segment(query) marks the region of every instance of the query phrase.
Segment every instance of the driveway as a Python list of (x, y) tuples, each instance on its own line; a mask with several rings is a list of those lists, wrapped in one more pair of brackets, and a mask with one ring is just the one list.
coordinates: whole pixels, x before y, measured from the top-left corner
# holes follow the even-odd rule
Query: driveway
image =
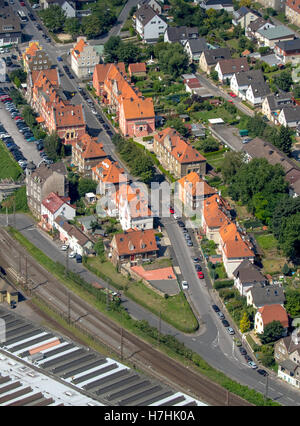
[(221, 125), (214, 125), (210, 127), (212, 134), (218, 138), (221, 142), (225, 144), (234, 151), (238, 152), (243, 150), (243, 144), (240, 137), (239, 136), (239, 131), (238, 129), (231, 126)]

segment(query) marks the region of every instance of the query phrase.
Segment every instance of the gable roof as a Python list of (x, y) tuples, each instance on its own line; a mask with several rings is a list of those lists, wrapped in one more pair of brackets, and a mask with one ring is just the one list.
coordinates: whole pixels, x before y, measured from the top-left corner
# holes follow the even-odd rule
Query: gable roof
[(287, 312), (285, 310), (280, 304), (274, 304), (272, 305), (266, 305), (258, 309), (258, 312), (260, 312), (263, 321), (264, 327), (273, 321), (280, 321), (283, 327), (287, 328), (289, 324)]
[(192, 54), (202, 53), (205, 49), (206, 51), (208, 47), (208, 45), (205, 39), (206, 38), (201, 37), (200, 38), (192, 39), (187, 40), (186, 45), (188, 44), (190, 48)]
[(300, 121), (300, 106), (296, 105), (294, 106), (284, 106), (282, 109), (281, 113), (284, 114), (286, 121), (289, 122)]
[(286, 105), (293, 104), (292, 98), (290, 94), (284, 92), (280, 92), (276, 94), (270, 94), (266, 96), (266, 97), (269, 107), (271, 111), (275, 111), (281, 109)]
[[(296, 50), (300, 51), (300, 38), (296, 38), (292, 40), (282, 41), (278, 41), (280, 42), (276, 43), (275, 47), (281, 49), (285, 52), (289, 52), (289, 51), (293, 52)], [(298, 54), (300, 54), (299, 51)], [(297, 54), (296, 51), (295, 53)]]
[(242, 86), (249, 85), (254, 82), (264, 82), (264, 76), (261, 70), (244, 70), (246, 71), (242, 71), (235, 73), (236, 80), (239, 86)]
[(119, 184), (121, 182), (126, 182), (127, 178), (125, 174), (124, 173), (124, 169), (119, 167), (118, 163), (113, 161), (108, 158), (102, 160), (98, 165), (92, 168), (92, 169), (97, 176), (99, 180), (103, 182), (104, 183)]
[(45, 163), (43, 163), (38, 167), (35, 170), (31, 175), (32, 179), (37, 179), (42, 183), (46, 181), (54, 172), (61, 174), (65, 176), (67, 175), (67, 170), (65, 164), (61, 161), (49, 165), (45, 165)]
[(229, 212), (230, 208), (224, 199), (217, 194), (216, 194), (204, 200), (203, 209), (203, 216), (208, 227), (211, 228), (220, 228), (229, 221)]
[(54, 214), (61, 207), (65, 204), (68, 204), (65, 197), (62, 197), (57, 194), (53, 192), (52, 192), (42, 201), (42, 205), (51, 213)]
[[(182, 164), (196, 163), (206, 161), (206, 160), (189, 142), (184, 140), (182, 137), (175, 129), (168, 127), (154, 136), (155, 140), (162, 145), (163, 145), (177, 161)], [(165, 146), (165, 139), (170, 143), (170, 148)]]
[(92, 138), (91, 136), (86, 133), (85, 133), (76, 144), (72, 149), (76, 149), (78, 147), (81, 151), (81, 157), (85, 159), (92, 159), (104, 157), (108, 157), (106, 153), (103, 149), (103, 144), (97, 142), (97, 140)]
[(156, 241), (155, 234), (153, 229), (145, 230), (133, 230), (131, 229), (124, 233), (117, 234), (113, 237), (112, 246), (115, 241), (117, 252), (119, 256), (126, 255), (130, 255), (150, 252), (157, 251), (158, 249)]
[(223, 75), (236, 73), (237, 72), (244, 71), (248, 71), (249, 69), (249, 65), (247, 59), (248, 58), (242, 57), (241, 58), (237, 58), (225, 59), (218, 61), (219, 66), (221, 71)]
[(255, 32), (269, 22), (267, 21), (261, 17), (259, 17), (255, 20), (250, 22), (247, 28), (251, 31), (254, 32)]
[(243, 148), (244, 152), (248, 153), (251, 158), (265, 158), (269, 163), (273, 165), (280, 164), (283, 168), (286, 174), (287, 173), (294, 168), (298, 169), (295, 163), (290, 159), (276, 147), (269, 142), (266, 141), (259, 138), (255, 138), (247, 143)]
[(153, 103), (152, 98), (146, 98), (134, 97), (136, 98), (123, 99), (121, 106), (123, 108), (124, 114), (125, 119), (129, 120), (132, 119), (138, 119), (151, 118), (155, 117), (154, 107)]
[(194, 35), (198, 36), (199, 32), (197, 27), (193, 27), (181, 26), (172, 27), (168, 26), (166, 30), (167, 35), (169, 40), (170, 41), (174, 43), (176, 42), (180, 42), (184, 40), (189, 39)]
[(249, 85), (248, 90), (253, 92), (254, 97), (263, 97), (267, 95), (271, 92), (270, 88), (266, 82), (262, 82), (258, 81), (259, 82), (253, 82)]
[(228, 259), (233, 258), (253, 258), (255, 253), (251, 250), (250, 245), (242, 236), (238, 230), (236, 225), (232, 222), (227, 222), (221, 227), (219, 232), (220, 238), (222, 242), (222, 247), (226, 256)]
[(237, 278), (239, 278), (242, 283), (264, 283), (266, 282), (266, 278), (264, 276), (256, 266), (247, 259), (244, 259), (240, 265), (234, 270), (233, 275)]
[(153, 18), (159, 15), (149, 6), (150, 5), (144, 4), (135, 12), (135, 17), (141, 22), (143, 26), (147, 25), (151, 20)]
[(230, 49), (228, 48), (218, 48), (216, 49), (208, 49), (203, 52), (207, 65), (215, 65), (221, 60), (226, 59), (230, 59), (231, 57)]
[(275, 286), (255, 287), (254, 287), (249, 290), (252, 294), (253, 302), (256, 306), (260, 306), (278, 304), (283, 304), (285, 301), (285, 296), (283, 290), (283, 288), (278, 286), (279, 285), (273, 285)]
[(128, 69), (129, 73), (133, 73), (146, 72), (146, 64), (144, 63), (132, 63), (134, 64), (129, 64)]
[(204, 196), (212, 195), (216, 193), (216, 189), (213, 188), (204, 181), (196, 172), (192, 172), (178, 180), (178, 182), (184, 190), (188, 192), (193, 196), (197, 195)]

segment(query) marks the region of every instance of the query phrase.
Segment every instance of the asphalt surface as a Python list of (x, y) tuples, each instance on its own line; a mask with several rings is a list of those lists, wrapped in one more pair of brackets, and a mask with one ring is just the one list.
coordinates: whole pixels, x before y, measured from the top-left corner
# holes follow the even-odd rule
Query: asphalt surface
[[(179, 264), (190, 286), (188, 293), (201, 315), (200, 328), (198, 332), (192, 335), (183, 334), (161, 320), (161, 333), (175, 336), (189, 348), (195, 351), (211, 365), (240, 383), (264, 393), (266, 389), (266, 379), (258, 375), (256, 371), (249, 368), (234, 344), (232, 337), (226, 331), (221, 322), (211, 307), (215, 297), (214, 293), (203, 280), (199, 281), (194, 272), (194, 268), (191, 257), (197, 254), (196, 247), (186, 250), (185, 245), (181, 239), (175, 240), (177, 238), (175, 228), (176, 223), (172, 223), (173, 219), (170, 219), (168, 229), (173, 247), (176, 251), (179, 243), (182, 256), (180, 259)], [(65, 265), (67, 261), (69, 269), (77, 273), (88, 282), (98, 281), (106, 286), (103, 281), (72, 259), (66, 260), (66, 253), (61, 252), (59, 244), (54, 242), (35, 226), (33, 220), (26, 216), (17, 214), (15, 218), (15, 225), (25, 237), (44, 252), (49, 257)], [(300, 405), (299, 392), (291, 388), (272, 374), (269, 378), (268, 391), (268, 396), (284, 405)], [(122, 296), (122, 303), (133, 318), (140, 320), (147, 320), (151, 326), (159, 327), (159, 318), (134, 302)], [(0, 215), (0, 225), (6, 226), (6, 215)], [(10, 215), (9, 224), (14, 226), (14, 218)], [(62, 304), (66, 312), (66, 303), (62, 300)], [(42, 288), (47, 283), (39, 283)], [(86, 315), (86, 311), (82, 310), (82, 315)], [(173, 233), (169, 228), (174, 228)]]
[[(184, 279), (188, 281), (190, 286), (187, 294), (200, 318), (201, 327), (198, 333), (192, 336), (182, 334), (162, 321), (161, 331), (175, 336), (187, 346), (199, 354), (213, 366), (239, 382), (247, 385), (263, 393), (265, 389), (265, 378), (261, 378), (257, 373), (249, 368), (234, 345), (232, 337), (228, 334), (212, 309), (211, 305), (216, 297), (210, 286), (209, 280), (198, 280), (191, 258), (195, 255), (195, 246), (189, 249), (176, 222), (173, 218), (166, 218), (162, 220), (171, 242), (174, 254), (174, 262), (179, 265)], [(59, 247), (36, 229), (31, 220), (24, 216), (16, 215), (16, 226), (33, 244), (42, 249), (44, 253), (53, 259), (63, 263), (65, 262)], [(286, 405), (300, 405), (299, 393), (272, 376), (269, 380), (269, 386), (268, 395), (279, 402)], [(109, 137), (90, 110), (88, 103), (84, 101), (78, 92), (71, 102), (83, 102), (85, 110), (88, 127), (98, 133), (98, 138), (104, 145), (105, 152), (115, 155), (113, 145)], [(70, 47), (59, 48), (51, 43), (45, 43), (40, 32), (35, 27), (31, 21), (25, 27), (27, 33), (31, 35), (32, 39), (41, 41), (54, 63), (58, 55), (67, 59), (67, 52)], [(132, 301), (123, 299), (124, 305), (135, 319), (144, 319), (157, 328), (159, 321), (157, 317)], [(70, 269), (82, 276), (86, 281), (91, 282), (100, 279), (89, 272), (81, 265), (70, 259), (68, 262)], [(76, 91), (79, 83), (75, 78), (71, 80), (64, 73), (61, 85), (66, 91)], [(6, 226), (6, 218), (2, 216), (0, 223)], [(225, 96), (223, 92), (218, 96)], [(204, 79), (206, 85), (208, 80)], [(199, 79), (203, 81), (203, 76)], [(244, 104), (240, 107), (244, 109)]]

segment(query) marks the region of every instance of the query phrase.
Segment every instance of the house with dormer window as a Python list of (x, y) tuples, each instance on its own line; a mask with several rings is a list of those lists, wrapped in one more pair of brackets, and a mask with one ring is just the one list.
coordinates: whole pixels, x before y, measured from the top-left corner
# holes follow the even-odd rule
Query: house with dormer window
[(135, 230), (131, 229), (126, 232), (114, 235), (110, 245), (111, 253), (111, 259), (114, 265), (129, 264), (132, 266), (140, 264), (144, 261), (146, 261), (157, 258), (158, 253), (158, 249), (156, 241), (155, 234), (153, 229), (145, 230)]

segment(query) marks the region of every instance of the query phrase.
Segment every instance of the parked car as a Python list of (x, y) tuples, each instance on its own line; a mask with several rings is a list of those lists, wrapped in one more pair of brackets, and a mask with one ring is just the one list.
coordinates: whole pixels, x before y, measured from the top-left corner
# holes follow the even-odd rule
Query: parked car
[(75, 258), (77, 253), (75, 251), (71, 251), (73, 252), (70, 252), (68, 257), (71, 258)]
[(249, 367), (253, 369), (257, 369), (257, 365), (254, 363), (256, 362), (250, 361), (249, 360), (248, 365)]
[(197, 274), (199, 279), (204, 279), (204, 275), (203, 272), (199, 271)]
[(76, 256), (76, 262), (78, 263), (82, 263), (82, 256), (78, 254)]
[(227, 320), (223, 319), (222, 322), (223, 326), (227, 328), (227, 327), (231, 326), (230, 325)]
[(61, 248), (62, 251), (66, 251), (68, 249), (68, 245), (62, 245)]
[(193, 245), (192, 241), (188, 240), (187, 241), (187, 245), (188, 247), (192, 247)]
[(223, 313), (219, 310), (217, 313), (217, 315), (218, 315), (220, 319), (224, 319), (225, 317)]
[(186, 281), (182, 281), (181, 286), (182, 284), (182, 288), (183, 290), (187, 290), (189, 287), (188, 282)]
[(200, 265), (199, 264), (195, 264), (195, 268), (197, 272), (202, 271), (202, 269)]
[(230, 335), (234, 335), (235, 333), (233, 329), (234, 328), (229, 327), (228, 326), (227, 331)]
[(265, 370), (261, 369), (258, 369), (257, 371), (260, 375), (264, 376), (268, 376), (268, 374)]
[(216, 305), (212, 305), (213, 310), (217, 313), (221, 311), (220, 310), (218, 306)]
[(242, 347), (239, 347), (239, 350), (242, 355), (247, 355), (247, 351)]

